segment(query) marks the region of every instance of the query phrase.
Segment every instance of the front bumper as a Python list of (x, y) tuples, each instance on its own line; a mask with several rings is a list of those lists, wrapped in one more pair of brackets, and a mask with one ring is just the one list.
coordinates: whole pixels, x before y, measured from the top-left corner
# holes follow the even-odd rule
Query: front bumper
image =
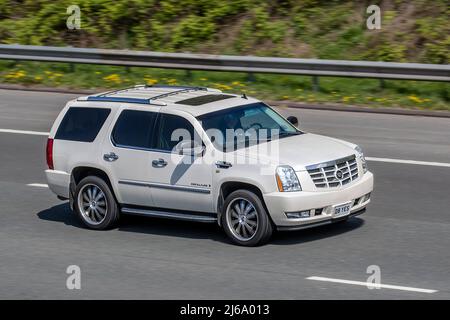
[(341, 217), (328, 219), (326, 220), (299, 225), (289, 226), (277, 226), (277, 230), (282, 231), (293, 231), (306, 229), (321, 226), (330, 224), (349, 219), (351, 217), (352, 217), (363, 214), (366, 210), (365, 206), (364, 208), (360, 209), (349, 214)]
[[(330, 223), (348, 218), (357, 214), (363, 213), (366, 207), (370, 202), (370, 198), (366, 199), (365, 195), (370, 194), (373, 189), (373, 173), (367, 172), (357, 181), (345, 188), (333, 191), (317, 191), (309, 192), (305, 191), (293, 192), (276, 192), (264, 194), (264, 200), (270, 215), (277, 228), (281, 230), (290, 229), (301, 229)], [(334, 216), (334, 206), (347, 203), (351, 201), (351, 209), (348, 215)], [(310, 210), (312, 216), (305, 218), (287, 218), (286, 212), (293, 212), (306, 211)], [(320, 209), (320, 215), (315, 213), (315, 209)]]

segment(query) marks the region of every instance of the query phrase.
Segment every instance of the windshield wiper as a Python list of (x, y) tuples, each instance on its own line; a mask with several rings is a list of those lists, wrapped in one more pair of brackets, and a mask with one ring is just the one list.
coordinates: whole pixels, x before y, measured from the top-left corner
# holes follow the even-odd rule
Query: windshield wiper
[(288, 136), (299, 135), (303, 133), (299, 131), (295, 131), (297, 132), (283, 132), (279, 133), (279, 137), (284, 137)]

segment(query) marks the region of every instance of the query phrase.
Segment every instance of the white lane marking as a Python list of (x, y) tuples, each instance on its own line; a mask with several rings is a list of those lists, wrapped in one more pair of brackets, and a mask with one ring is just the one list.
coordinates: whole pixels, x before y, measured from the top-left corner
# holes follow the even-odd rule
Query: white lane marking
[[(338, 283), (339, 283), (355, 285), (364, 286), (369, 286), (372, 284), (365, 282), (340, 279), (322, 277), (312, 276), (305, 279), (310, 280)], [(399, 290), (416, 292), (427, 293), (434, 293), (438, 292), (438, 290), (428, 289), (417, 288), (411, 287), (392, 285), (386, 284), (380, 284), (379, 287), (381, 288)], [(373, 286), (375, 286), (374, 283)]]
[[(366, 160), (370, 161), (383, 162), (393, 163), (410, 164), (422, 165), (433, 166), (446, 167), (450, 167), (450, 163), (436, 162), (420, 161), (412, 160), (396, 159), (386, 158), (370, 157), (366, 157)], [(24, 130), (4, 129), (0, 129), (0, 133), (9, 133), (22, 134), (35, 135), (48, 136), (49, 132), (30, 131)]]
[(48, 136), (49, 132), (30, 131), (22, 130), (4, 129), (0, 129), (0, 133), (9, 133), (20, 134), (35, 135)]
[(47, 184), (33, 183), (29, 183), (31, 184), (27, 184), (27, 186), (36, 187), (44, 188), (48, 188), (48, 185)]
[(421, 161), (411, 160), (395, 159), (387, 158), (367, 157), (366, 156), (366, 160), (371, 161), (386, 162), (391, 163), (412, 164), (420, 165), (433, 166), (446, 167), (450, 167), (450, 163), (436, 162)]

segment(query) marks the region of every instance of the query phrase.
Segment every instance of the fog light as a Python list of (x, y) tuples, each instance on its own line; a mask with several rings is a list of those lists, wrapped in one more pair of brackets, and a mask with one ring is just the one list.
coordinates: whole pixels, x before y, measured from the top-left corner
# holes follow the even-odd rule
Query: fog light
[(306, 211), (294, 212), (290, 212), (286, 213), (287, 218), (294, 219), (302, 218), (306, 218), (310, 217), (310, 210), (304, 210)]
[(370, 195), (372, 194), (369, 193), (364, 196), (364, 201), (362, 202), (365, 202), (369, 200), (370, 199)]

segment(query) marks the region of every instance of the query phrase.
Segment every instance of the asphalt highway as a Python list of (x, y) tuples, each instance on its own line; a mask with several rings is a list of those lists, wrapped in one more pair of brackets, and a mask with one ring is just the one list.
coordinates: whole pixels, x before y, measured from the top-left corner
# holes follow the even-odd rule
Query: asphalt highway
[[(359, 144), (369, 158), (380, 161), (369, 161), (369, 169), (375, 174), (375, 187), (371, 203), (366, 213), (345, 223), (301, 231), (277, 233), (269, 244), (254, 249), (232, 246), (218, 226), (140, 217), (124, 217), (117, 229), (106, 231), (92, 231), (84, 228), (70, 211), (67, 202), (59, 201), (45, 186), (45, 136), (62, 107), (74, 94), (0, 90), (0, 299), (450, 299), (450, 119), (315, 110), (281, 109), (282, 114), (298, 116), (302, 130), (345, 139)], [(81, 270), (81, 290), (67, 290), (68, 265), (78, 265)], [(382, 289), (369, 289), (364, 284), (369, 275), (366, 268), (374, 265), (380, 268)]]

